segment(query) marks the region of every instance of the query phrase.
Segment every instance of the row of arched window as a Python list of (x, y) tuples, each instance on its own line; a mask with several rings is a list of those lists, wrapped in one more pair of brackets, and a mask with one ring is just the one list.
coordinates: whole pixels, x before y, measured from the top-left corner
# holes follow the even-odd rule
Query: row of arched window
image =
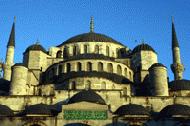
[[(104, 71), (111, 73), (115, 73), (114, 72), (113, 64), (112, 63), (108, 63), (107, 66), (107, 68), (103, 66), (105, 65), (101, 62), (98, 62), (97, 65), (98, 65), (97, 67), (97, 71), (103, 72)], [(132, 74), (130, 70), (129, 72), (127, 68), (124, 68), (122, 71), (122, 68), (120, 64), (118, 64), (116, 69), (116, 73), (120, 75), (129, 76), (130, 79), (132, 79)], [(84, 70), (83, 68), (82, 70), (84, 64), (83, 64), (79, 62), (77, 62), (76, 65), (76, 71), (84, 71)], [(87, 62), (86, 65), (86, 69), (85, 71), (93, 71), (93, 67), (94, 68), (92, 63), (91, 62)], [(66, 73), (71, 72), (71, 63), (66, 63), (66, 72), (68, 72)], [(61, 65), (60, 68), (58, 69), (61, 69), (61, 70), (59, 70), (59, 73), (63, 73), (62, 72), (62, 67)], [(123, 72), (124, 69), (124, 74)]]
[[(85, 89), (91, 89), (92, 87), (92, 85), (90, 84), (92, 84), (90, 80), (87, 80), (84, 84)], [(73, 90), (77, 89), (76, 84), (76, 82), (74, 81), (72, 81), (69, 86), (69, 89)], [(103, 81), (101, 84), (101, 89), (106, 89), (106, 82)]]
[[(63, 52), (60, 50), (57, 52), (56, 57), (57, 58), (61, 58), (62, 57), (62, 53), (64, 58), (65, 57), (69, 56), (70, 52), (69, 54), (69, 47), (65, 46)], [(77, 55), (81, 53), (80, 49), (76, 44), (74, 47), (73, 45), (73, 49), (72, 52), (73, 56)], [(94, 48), (94, 52), (92, 53), (99, 54), (100, 54), (100, 50), (101, 50), (99, 45), (95, 45)], [(84, 45), (84, 54), (89, 53), (90, 52), (89, 45)], [(106, 46), (106, 56), (110, 56), (110, 50), (109, 46)]]

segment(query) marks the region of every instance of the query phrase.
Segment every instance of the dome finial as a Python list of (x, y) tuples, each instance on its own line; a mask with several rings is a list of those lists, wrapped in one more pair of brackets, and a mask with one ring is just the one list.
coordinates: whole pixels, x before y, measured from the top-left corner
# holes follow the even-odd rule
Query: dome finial
[(94, 32), (94, 19), (95, 18), (91, 17), (90, 24), (90, 32)]

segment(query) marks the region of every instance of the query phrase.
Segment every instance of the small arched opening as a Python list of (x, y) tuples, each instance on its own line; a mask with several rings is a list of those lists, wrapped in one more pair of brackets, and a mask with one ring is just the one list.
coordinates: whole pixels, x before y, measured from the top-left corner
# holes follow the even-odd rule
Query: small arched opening
[(82, 65), (79, 61), (77, 64), (77, 71), (82, 71)]
[(108, 62), (107, 67), (108, 72), (113, 73), (113, 66), (110, 62), (109, 64)]
[(120, 65), (118, 65), (117, 68), (117, 74), (122, 75), (122, 70)]
[(69, 63), (66, 64), (67, 73), (71, 71), (71, 64)]
[(103, 63), (99, 62), (98, 65), (98, 71), (103, 71)]
[(62, 56), (62, 52), (63, 51), (59, 50), (56, 55), (56, 58), (61, 58)]
[(87, 71), (92, 71), (92, 63), (91, 62), (87, 62)]

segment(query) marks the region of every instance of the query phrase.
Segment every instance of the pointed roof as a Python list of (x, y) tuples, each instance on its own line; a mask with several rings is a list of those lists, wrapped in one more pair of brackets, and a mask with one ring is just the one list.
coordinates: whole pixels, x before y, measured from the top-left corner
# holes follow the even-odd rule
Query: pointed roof
[(9, 40), (7, 46), (7, 47), (10, 46), (14, 46), (15, 48), (15, 22), (16, 18), (14, 16), (14, 20), (11, 31), (9, 38)]
[(174, 20), (172, 16), (172, 48), (177, 47), (179, 47), (179, 45), (176, 33), (174, 24)]

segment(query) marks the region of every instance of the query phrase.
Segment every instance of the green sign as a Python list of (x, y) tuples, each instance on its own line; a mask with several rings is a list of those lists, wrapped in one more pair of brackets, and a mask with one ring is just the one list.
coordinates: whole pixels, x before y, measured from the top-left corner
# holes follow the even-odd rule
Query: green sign
[(107, 111), (101, 111), (85, 110), (64, 110), (64, 119), (67, 120), (106, 120), (107, 118)]

